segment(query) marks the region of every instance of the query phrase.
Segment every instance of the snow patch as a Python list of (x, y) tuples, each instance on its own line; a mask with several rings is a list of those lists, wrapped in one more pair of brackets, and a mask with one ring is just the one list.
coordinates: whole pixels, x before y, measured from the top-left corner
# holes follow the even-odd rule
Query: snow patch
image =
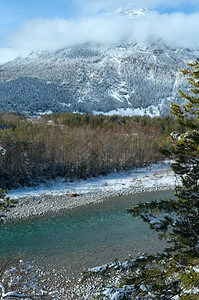
[(158, 188), (162, 189), (163, 187), (174, 188), (175, 182), (174, 178), (174, 174), (170, 166), (172, 161), (165, 160), (164, 162), (145, 167), (132, 169), (128, 171), (122, 172), (114, 172), (105, 176), (102, 175), (98, 177), (92, 177), (86, 180), (74, 180), (73, 182), (69, 182), (62, 178), (59, 178), (56, 180), (49, 181), (45, 184), (41, 184), (36, 187), (29, 187), (21, 188), (9, 191), (8, 195), (12, 198), (16, 198), (21, 196), (49, 194), (63, 194), (70, 193), (85, 194), (89, 192), (117, 192), (121, 194), (127, 190), (127, 189), (131, 189), (133, 191), (138, 189), (142, 190)]
[[(129, 108), (123, 108), (115, 110), (112, 110), (108, 112), (96, 111), (94, 109), (92, 113), (95, 115), (101, 115), (99, 114), (110, 116), (114, 115), (129, 116), (129, 117), (136, 116), (142, 116), (147, 115), (151, 117), (159, 116), (161, 115), (160, 110), (160, 106), (161, 105), (157, 106), (152, 105), (147, 108), (135, 108), (137, 109)], [(118, 97), (118, 94), (115, 94), (115, 98), (116, 96)], [(120, 99), (116, 99), (118, 100)], [(121, 102), (121, 99), (120, 100)]]

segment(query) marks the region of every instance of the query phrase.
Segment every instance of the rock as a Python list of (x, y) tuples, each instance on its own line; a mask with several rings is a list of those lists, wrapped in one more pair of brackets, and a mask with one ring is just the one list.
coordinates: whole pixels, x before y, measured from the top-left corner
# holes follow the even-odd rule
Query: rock
[(80, 194), (72, 193), (67, 193), (66, 195), (70, 197), (76, 197), (80, 196)]

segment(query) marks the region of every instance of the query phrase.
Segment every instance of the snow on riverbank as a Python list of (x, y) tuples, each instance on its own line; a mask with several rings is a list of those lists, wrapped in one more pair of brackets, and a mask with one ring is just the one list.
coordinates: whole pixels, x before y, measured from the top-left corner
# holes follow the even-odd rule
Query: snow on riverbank
[(56, 179), (58, 180), (48, 182), (48, 184), (42, 184), (33, 188), (27, 188), (29, 187), (9, 191), (9, 197), (19, 199), (18, 205), (7, 213), (7, 219), (15, 219), (28, 218), (31, 216), (38, 216), (50, 212), (59, 212), (65, 209), (69, 209), (82, 206), (91, 203), (95, 203), (103, 201), (107, 198), (146, 192), (174, 189), (175, 185), (175, 177), (173, 172), (171, 169), (171, 162), (165, 161), (160, 164), (153, 165), (142, 168), (138, 168), (124, 172), (117, 172), (104, 176), (100, 176), (96, 178), (91, 178), (87, 180), (81, 180), (72, 182), (64, 181), (64, 179)]
[(173, 171), (171, 169), (171, 161), (166, 160), (159, 164), (155, 164), (150, 166), (141, 168), (137, 168), (124, 172), (115, 172), (110, 174), (106, 176), (100, 176), (96, 178), (93, 177), (86, 180), (76, 180), (72, 182), (69, 182), (61, 178), (53, 181), (49, 181), (45, 184), (41, 184), (35, 187), (29, 187), (21, 188), (9, 191), (9, 196), (13, 198), (23, 197), (33, 195), (37, 196), (42, 195), (53, 195), (71, 193), (83, 194), (95, 192), (117, 192), (121, 194), (128, 189), (132, 189), (132, 194), (134, 189), (136, 193), (138, 188), (141, 192), (145, 190), (153, 189), (155, 190), (162, 187), (162, 189), (171, 188), (175, 187), (175, 179)]
[[(19, 219), (25, 219), (34, 216), (39, 216), (51, 212), (58, 212), (64, 209), (68, 209), (102, 201), (106, 198), (115, 196), (126, 195), (151, 191), (171, 189), (175, 188), (175, 176), (172, 170), (170, 161), (165, 161), (161, 163), (142, 168), (137, 168), (124, 172), (115, 172), (106, 176), (100, 176), (96, 178), (91, 178), (87, 180), (82, 180), (71, 182), (64, 181), (63, 179), (58, 179), (47, 184), (42, 184), (36, 187), (16, 189), (9, 192), (10, 197), (19, 199), (18, 205), (7, 213), (8, 220)], [(80, 279), (75, 283), (68, 279), (66, 280), (67, 277), (65, 273), (60, 279), (61, 285), (58, 284), (59, 280), (57, 274), (61, 272), (54, 270), (47, 273), (42, 270), (41, 274), (51, 281), (51, 274), (53, 283), (52, 288), (55, 292), (55, 299), (63, 299), (71, 299), (71, 297), (78, 295), (78, 299), (86, 299), (90, 298), (100, 291), (102, 287), (100, 278), (92, 277), (85, 283), (81, 284)], [(119, 282), (120, 277), (116, 275), (112, 276), (110, 284), (115, 285)], [(76, 197), (70, 197), (68, 193), (75, 193), (80, 195)], [(111, 293), (113, 289), (108, 289), (105, 293)], [(52, 275), (54, 271), (56, 275), (54, 280)], [(118, 288), (116, 292), (124, 292)], [(120, 263), (124, 267), (127, 263)], [(59, 286), (64, 286), (61, 291)], [(64, 283), (61, 281), (64, 277)]]

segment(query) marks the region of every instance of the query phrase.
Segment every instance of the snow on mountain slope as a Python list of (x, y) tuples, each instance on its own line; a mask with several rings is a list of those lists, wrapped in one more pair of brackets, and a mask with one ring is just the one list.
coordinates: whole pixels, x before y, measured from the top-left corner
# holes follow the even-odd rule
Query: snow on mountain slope
[(142, 16), (143, 16), (150, 11), (148, 10), (150, 9), (144, 8), (143, 8), (135, 10), (129, 7), (125, 7), (127, 8), (121, 8), (116, 11), (116, 14), (118, 14), (130, 17), (131, 18), (136, 18)]
[[(192, 61), (199, 57), (199, 51), (183, 48), (179, 49), (166, 45), (160, 41), (141, 45), (131, 42), (122, 42), (115, 44), (89, 43), (73, 46), (54, 52), (41, 51), (32, 53), (26, 57), (16, 59), (7, 63), (0, 65), (0, 111), (15, 110), (33, 112), (37, 110), (59, 112), (65, 111), (72, 112), (76, 111), (83, 112), (100, 112), (108, 114), (116, 113), (129, 114), (168, 115), (170, 108), (170, 102), (181, 102), (177, 90), (187, 88), (187, 83), (178, 70), (186, 67), (187, 63)], [(120, 9), (117, 13), (133, 18), (142, 17), (149, 12), (145, 9), (138, 10)]]

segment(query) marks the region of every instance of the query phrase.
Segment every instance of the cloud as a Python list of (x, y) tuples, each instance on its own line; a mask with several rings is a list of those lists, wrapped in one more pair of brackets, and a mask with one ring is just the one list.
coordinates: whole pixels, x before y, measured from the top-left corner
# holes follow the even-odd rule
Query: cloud
[(21, 47), (30, 50), (56, 50), (65, 47), (90, 41), (101, 42), (117, 42), (125, 36), (131, 23), (130, 19), (126, 19), (120, 16), (113, 16), (105, 15), (92, 17), (73, 20), (56, 19), (54, 20), (36, 20), (26, 24), (17, 32), (11, 35), (7, 39), (7, 43), (11, 46), (19, 48)]
[(85, 1), (79, 0), (75, 0), (73, 1), (76, 6), (77, 10), (83, 14), (84, 15), (88, 15), (101, 12), (102, 11), (112, 11), (121, 7), (128, 6), (129, 6), (135, 9), (137, 8), (146, 7), (155, 10), (161, 7), (169, 8), (172, 9), (176, 8), (176, 11), (180, 11), (183, 6), (190, 7), (194, 7), (195, 9), (199, 9), (199, 1), (197, 0), (166, 0), (168, 1), (162, 0), (83, 0)]
[[(8, 49), (0, 48), (0, 62), (4, 62), (12, 59), (18, 56), (23, 56), (32, 51), (43, 50), (53, 51), (70, 46), (87, 42), (91, 42), (116, 43), (122, 41), (145, 43), (157, 40), (162, 40), (166, 43), (173, 46), (199, 49), (199, 41), (195, 30), (199, 27), (199, 13), (188, 14), (180, 13), (161, 14), (154, 10), (149, 11), (144, 15), (133, 19), (126, 15), (121, 15), (114, 12), (117, 8), (121, 6), (121, 0), (106, 0), (93, 1), (89, 0), (85, 1), (76, 0), (76, 5), (78, 5), (82, 11), (87, 9), (87, 15), (77, 17), (74, 19), (38, 19), (32, 20), (26, 23), (20, 28), (8, 34), (5, 39), (5, 44), (11, 46)], [(134, 8), (148, 6), (149, 0), (142, 0), (138, 6), (136, 0), (133, 3)], [(167, 4), (172, 6), (172, 3), (181, 4), (186, 4), (187, 0), (168, 0)], [(150, 5), (154, 8), (164, 2), (163, 0), (151, 0)], [(198, 3), (198, 0), (189, 0), (189, 3)], [(128, 1), (123, 0), (123, 4), (129, 5)]]
[(24, 57), (28, 55), (30, 51), (23, 49), (9, 48), (5, 47), (1, 47), (0, 50), (0, 64), (3, 64), (14, 59), (18, 57)]
[(102, 14), (73, 20), (55, 19), (54, 20), (42, 19), (35, 20), (27, 23), (17, 31), (7, 37), (6, 41), (10, 46), (18, 49), (33, 50), (48, 50), (52, 51), (69, 46), (91, 41), (108, 43), (109, 42), (118, 42), (121, 40), (140, 42), (144, 43), (153, 40), (161, 39), (166, 42), (175, 46), (178, 46), (194, 48), (199, 48), (199, 41), (197, 37), (196, 30), (199, 26), (199, 13), (187, 15), (181, 13), (165, 14), (161, 15), (156, 12), (150, 12), (145, 15), (134, 19), (130, 19), (129, 16), (124, 16), (116, 14)]

